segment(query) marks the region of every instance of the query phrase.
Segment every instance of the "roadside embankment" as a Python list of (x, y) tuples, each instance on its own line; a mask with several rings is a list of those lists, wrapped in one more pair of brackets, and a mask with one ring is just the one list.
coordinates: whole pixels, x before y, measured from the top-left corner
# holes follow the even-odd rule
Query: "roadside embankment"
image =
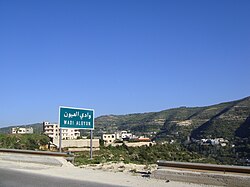
[(122, 172), (139, 173), (150, 173), (158, 168), (156, 164), (147, 165), (131, 164), (133, 163), (126, 164), (122, 162), (115, 163), (113, 162), (106, 162), (108, 163), (95, 164), (81, 165), (78, 167), (83, 168), (84, 168), (96, 170), (100, 170), (114, 172)]

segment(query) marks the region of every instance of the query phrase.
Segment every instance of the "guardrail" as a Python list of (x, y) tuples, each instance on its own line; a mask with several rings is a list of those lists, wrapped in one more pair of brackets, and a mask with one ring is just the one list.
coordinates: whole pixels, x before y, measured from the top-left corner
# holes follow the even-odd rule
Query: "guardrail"
[(1, 148), (0, 151), (0, 152), (11, 153), (16, 153), (27, 154), (42, 155), (53, 156), (68, 157), (73, 156), (72, 154), (68, 152), (66, 153), (58, 152), (42, 151), (27, 150), (13, 149), (5, 149)]
[(157, 163), (160, 168), (166, 167), (183, 168), (190, 169), (205, 170), (216, 171), (229, 172), (246, 173), (250, 174), (250, 167), (244, 166), (234, 166), (224, 165), (206, 164), (195, 163), (181, 162), (176, 162), (170, 161), (158, 160)]

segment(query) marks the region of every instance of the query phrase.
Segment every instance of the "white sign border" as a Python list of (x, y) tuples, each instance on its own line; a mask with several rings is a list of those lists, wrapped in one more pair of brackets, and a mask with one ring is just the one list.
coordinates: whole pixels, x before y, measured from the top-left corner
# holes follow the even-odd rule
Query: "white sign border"
[(93, 111), (93, 128), (71, 128), (74, 129), (91, 130), (94, 130), (95, 123), (94, 125), (95, 117), (95, 110), (93, 109), (82, 108), (72, 107), (63, 106), (59, 106), (59, 114), (58, 127), (62, 129), (71, 129), (66, 127), (61, 127), (60, 124), (60, 109), (63, 108), (73, 109), (84, 110), (89, 110)]

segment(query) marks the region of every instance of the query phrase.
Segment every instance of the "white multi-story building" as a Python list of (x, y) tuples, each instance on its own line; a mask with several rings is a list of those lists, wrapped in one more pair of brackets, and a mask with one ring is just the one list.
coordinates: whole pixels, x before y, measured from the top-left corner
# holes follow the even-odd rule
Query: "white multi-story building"
[(133, 137), (132, 133), (128, 133), (127, 131), (119, 131), (121, 132), (116, 132), (116, 139), (122, 140), (125, 139), (131, 139)]
[(114, 134), (103, 134), (102, 137), (102, 141), (103, 139), (105, 144), (109, 144), (113, 143), (116, 139), (116, 135)]
[(33, 128), (31, 127), (14, 127), (16, 128), (12, 128), (12, 134), (33, 134)]
[(127, 139), (125, 138), (130, 139), (133, 137), (132, 133), (128, 133), (127, 131), (122, 131), (121, 133), (122, 139)]
[(116, 132), (112, 134), (103, 134), (102, 136), (102, 140), (104, 140), (104, 142), (106, 145), (111, 144), (114, 142), (116, 141), (114, 140), (126, 140), (130, 139), (134, 137), (132, 134), (133, 133), (129, 133), (126, 131), (119, 131), (121, 132)]
[[(55, 139), (59, 139), (60, 135), (60, 131), (59, 126), (58, 124), (52, 124), (48, 122), (43, 122), (43, 126), (44, 134), (48, 135), (48, 136), (54, 140)], [(62, 128), (62, 139), (64, 140), (77, 139), (77, 137), (80, 137), (80, 131), (79, 129), (69, 128)]]

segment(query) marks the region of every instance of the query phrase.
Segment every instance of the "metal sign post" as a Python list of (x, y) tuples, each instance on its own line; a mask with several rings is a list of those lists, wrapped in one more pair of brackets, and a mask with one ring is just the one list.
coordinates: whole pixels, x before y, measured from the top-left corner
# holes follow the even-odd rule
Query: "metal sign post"
[(93, 136), (93, 132), (91, 129), (90, 132), (90, 159), (94, 158), (93, 157), (93, 151), (92, 146), (93, 148), (92, 143)]
[(62, 128), (59, 128), (59, 134), (60, 132), (59, 139), (59, 152), (62, 152), (62, 147), (61, 149), (62, 145)]

